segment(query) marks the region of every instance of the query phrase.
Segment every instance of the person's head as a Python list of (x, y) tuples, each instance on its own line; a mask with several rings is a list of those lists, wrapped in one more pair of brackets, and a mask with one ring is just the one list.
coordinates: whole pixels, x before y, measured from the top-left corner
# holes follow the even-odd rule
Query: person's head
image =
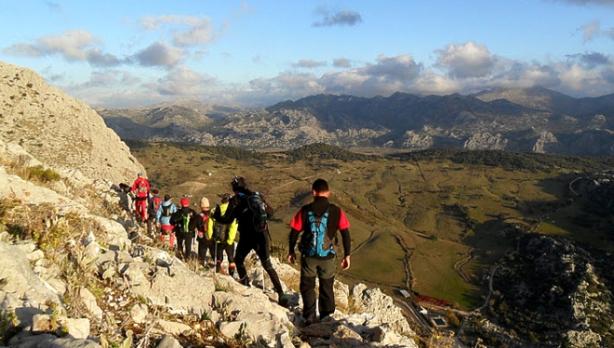
[(225, 193), (221, 195), (221, 203), (224, 204), (229, 202), (231, 197), (231, 195), (227, 193)]
[(164, 201), (170, 201), (172, 197), (168, 194), (167, 193), (164, 197)]
[(202, 197), (200, 201), (200, 207), (203, 212), (209, 212), (210, 208), (210, 204), (208, 199), (206, 197)]
[(180, 203), (181, 207), (189, 207), (190, 205), (190, 201), (188, 197), (183, 197), (180, 199)]
[(157, 195), (159, 194), (159, 190), (157, 189), (152, 189), (151, 192), (153, 195)]
[(315, 197), (324, 197), (329, 198), (330, 194), (329, 186), (326, 180), (319, 178), (313, 182), (312, 187), (312, 195)]
[(137, 172), (137, 178), (139, 178), (143, 177), (143, 173), (139, 172), (138, 174)]
[(245, 178), (236, 176), (232, 179), (231, 183), (232, 191), (236, 193), (243, 192), (247, 191), (247, 184), (245, 180)]

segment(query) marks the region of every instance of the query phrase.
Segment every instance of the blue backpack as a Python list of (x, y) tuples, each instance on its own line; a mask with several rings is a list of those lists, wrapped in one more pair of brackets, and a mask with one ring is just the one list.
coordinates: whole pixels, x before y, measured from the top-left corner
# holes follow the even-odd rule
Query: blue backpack
[(306, 256), (328, 257), (330, 254), (334, 255), (333, 243), (327, 235), (329, 216), (328, 208), (323, 215), (319, 217), (312, 211), (307, 211), (307, 219), (308, 227), (304, 232), (301, 252)]

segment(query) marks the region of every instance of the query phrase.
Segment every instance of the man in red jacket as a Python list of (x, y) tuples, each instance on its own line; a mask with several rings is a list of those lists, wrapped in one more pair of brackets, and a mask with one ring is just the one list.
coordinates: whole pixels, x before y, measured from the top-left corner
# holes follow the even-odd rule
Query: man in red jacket
[(333, 287), (336, 270), (336, 256), (337, 252), (334, 248), (337, 231), (340, 231), (343, 243), (344, 255), (340, 265), (343, 270), (349, 269), (350, 265), (351, 240), (349, 232), (350, 225), (346, 215), (341, 208), (329, 202), (330, 191), (327, 182), (323, 179), (317, 179), (312, 186), (313, 202), (302, 207), (296, 214), (290, 224), (291, 229), (289, 237), (289, 253), (287, 258), (290, 263), (295, 263), (296, 255), (294, 249), (300, 233), (302, 232), (299, 248), (301, 256), (300, 290), (304, 305), (303, 310), (303, 315), (306, 325), (313, 323), (316, 317), (315, 279), (317, 275), (320, 284), (319, 288), (318, 305), (320, 320), (324, 319), (335, 312), (335, 304)]
[(146, 222), (147, 220), (147, 200), (149, 196), (151, 186), (148, 180), (144, 177), (142, 173), (138, 173), (137, 178), (134, 182), (131, 187), (131, 191), (135, 196), (135, 209), (137, 216), (141, 221)]

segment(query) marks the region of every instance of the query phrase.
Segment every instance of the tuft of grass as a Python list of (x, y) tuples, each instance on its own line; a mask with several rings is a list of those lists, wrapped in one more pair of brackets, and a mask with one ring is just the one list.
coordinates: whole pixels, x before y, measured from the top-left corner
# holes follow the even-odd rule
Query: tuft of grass
[(43, 183), (49, 183), (61, 180), (60, 174), (51, 168), (46, 168), (41, 165), (33, 166), (28, 166), (29, 159), (25, 156), (21, 156), (14, 160), (4, 164), (8, 172), (19, 176), (25, 180)]
[(61, 179), (60, 174), (53, 170), (49, 168), (45, 168), (39, 165), (39, 166), (30, 167), (26, 168), (26, 175), (29, 180), (40, 181), (38, 182), (47, 183), (57, 181)]
[(14, 310), (8, 310), (0, 309), (0, 344), (7, 344), (9, 339), (16, 333), (17, 319)]

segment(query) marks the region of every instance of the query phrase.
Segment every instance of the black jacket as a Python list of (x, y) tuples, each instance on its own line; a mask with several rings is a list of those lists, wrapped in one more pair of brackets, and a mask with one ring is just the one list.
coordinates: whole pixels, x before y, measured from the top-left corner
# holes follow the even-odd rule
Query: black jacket
[(268, 226), (267, 221), (272, 215), (272, 209), (266, 203), (262, 197), (257, 193), (246, 190), (232, 197), (225, 214), (222, 216), (220, 210), (216, 209), (213, 217), (215, 221), (225, 224), (229, 224), (235, 219), (237, 219), (238, 225), (238, 230), (240, 234), (241, 240), (255, 238), (263, 234), (268, 234)]
[[(196, 226), (200, 218), (194, 210), (188, 207), (183, 207), (172, 215), (170, 220), (170, 224), (174, 226), (174, 230), (175, 234), (184, 237), (189, 236), (193, 236), (195, 233)], [(189, 220), (188, 231), (184, 230), (183, 221), (183, 216), (185, 215), (189, 216)]]

